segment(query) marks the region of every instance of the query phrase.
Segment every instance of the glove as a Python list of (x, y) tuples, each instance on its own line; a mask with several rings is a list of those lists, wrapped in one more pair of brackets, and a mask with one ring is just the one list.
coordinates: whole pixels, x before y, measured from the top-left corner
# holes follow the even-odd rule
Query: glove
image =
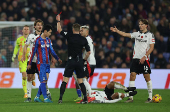
[(13, 53), (12, 60), (13, 62), (16, 57), (15, 53), (14, 55)]

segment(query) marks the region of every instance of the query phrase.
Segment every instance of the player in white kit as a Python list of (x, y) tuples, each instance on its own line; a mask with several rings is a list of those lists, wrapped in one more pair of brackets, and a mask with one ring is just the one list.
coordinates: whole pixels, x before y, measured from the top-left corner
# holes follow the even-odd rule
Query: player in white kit
[[(127, 87), (127, 88), (119, 83), (112, 81), (111, 82), (107, 84), (104, 90), (105, 91), (92, 90), (92, 94), (94, 97), (90, 99), (88, 99), (88, 102), (95, 103), (115, 103), (121, 100), (126, 97), (133, 96), (137, 94), (137, 91), (133, 91), (137, 88), (135, 87)], [(114, 88), (119, 89), (123, 89), (125, 92), (132, 91), (128, 93), (118, 93), (120, 92), (114, 93)], [(82, 103), (80, 102), (82, 101), (78, 102), (76, 103)]]
[[(110, 30), (113, 32), (115, 32), (122, 36), (132, 38), (136, 39), (135, 40), (135, 44), (133, 54), (133, 58), (130, 69), (130, 76), (129, 87), (135, 87), (135, 83), (136, 75), (139, 74), (143, 73), (143, 75), (147, 84), (148, 92), (149, 96), (146, 102), (144, 103), (148, 103), (152, 102), (152, 83), (150, 77), (151, 70), (150, 68), (150, 64), (149, 59), (150, 61), (150, 55), (154, 48), (155, 40), (154, 35), (150, 32), (147, 29), (148, 25), (148, 21), (146, 19), (142, 19), (140, 20), (139, 21), (139, 25), (140, 31), (131, 33), (126, 33), (119, 30), (115, 27), (111, 27)], [(133, 97), (129, 97), (129, 99), (125, 102), (133, 102)]]

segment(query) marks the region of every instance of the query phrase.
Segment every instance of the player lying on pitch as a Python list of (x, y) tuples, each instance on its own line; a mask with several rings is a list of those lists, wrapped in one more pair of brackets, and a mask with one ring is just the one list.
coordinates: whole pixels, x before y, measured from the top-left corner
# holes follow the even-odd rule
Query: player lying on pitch
[[(126, 87), (119, 83), (112, 81), (111, 82), (107, 84), (104, 90), (105, 91), (92, 90), (92, 93), (90, 93), (94, 96), (93, 98), (89, 98), (88, 101), (88, 102), (95, 103), (115, 103), (121, 100), (125, 97), (133, 96), (137, 94), (137, 91), (133, 91), (136, 89), (136, 87)], [(126, 92), (130, 92), (129, 93), (120, 93), (118, 92), (114, 93), (114, 88), (118, 89), (122, 89)], [(82, 103), (80, 102), (82, 101), (78, 102), (76, 103)], [(133, 92), (131, 92), (128, 91), (132, 91)]]

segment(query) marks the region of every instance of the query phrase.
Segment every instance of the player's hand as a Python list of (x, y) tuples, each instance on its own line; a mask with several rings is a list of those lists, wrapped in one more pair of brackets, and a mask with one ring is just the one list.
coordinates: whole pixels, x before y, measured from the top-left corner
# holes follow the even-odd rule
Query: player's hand
[(12, 56), (12, 60), (13, 62), (16, 57), (16, 55), (14, 55)]
[(21, 59), (22, 63), (23, 62), (25, 61), (25, 57), (24, 55)]
[(62, 60), (60, 58), (58, 61), (60, 64), (61, 65), (62, 64)]
[(31, 69), (31, 65), (28, 65), (27, 68), (28, 70)]
[(144, 64), (144, 63), (146, 59), (146, 57), (144, 56), (140, 59), (139, 64)]
[(118, 30), (115, 25), (114, 27), (110, 27), (110, 30), (113, 32), (117, 32)]
[(60, 17), (59, 13), (56, 17), (56, 20), (59, 21), (60, 21)]

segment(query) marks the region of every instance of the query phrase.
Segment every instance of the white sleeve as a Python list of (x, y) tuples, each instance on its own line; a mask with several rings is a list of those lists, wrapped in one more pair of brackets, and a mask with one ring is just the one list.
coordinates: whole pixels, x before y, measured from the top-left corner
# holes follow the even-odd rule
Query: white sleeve
[(103, 104), (104, 103), (115, 103), (123, 99), (121, 98), (117, 99), (111, 100), (104, 100)]
[(151, 34), (151, 36), (149, 38), (149, 44), (155, 44), (155, 38), (153, 34)]
[(28, 36), (25, 43), (26, 45), (30, 45), (31, 44), (31, 40), (32, 34), (28, 35)]
[(137, 32), (132, 32), (134, 33), (130, 33), (131, 37), (132, 38), (136, 38), (137, 37), (139, 33)]

